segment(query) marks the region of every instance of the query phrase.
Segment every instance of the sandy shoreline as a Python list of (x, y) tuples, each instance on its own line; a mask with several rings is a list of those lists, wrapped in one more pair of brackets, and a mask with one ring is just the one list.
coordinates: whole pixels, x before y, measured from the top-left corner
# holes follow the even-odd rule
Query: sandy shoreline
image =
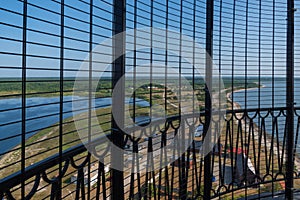
[[(235, 89), (233, 89), (233, 91), (227, 93), (226, 95), (229, 102), (232, 102), (231, 96), (233, 92), (234, 93), (239, 92), (247, 90), (247, 91), (254, 90), (260, 88), (265, 88), (266, 86), (267, 85), (262, 85), (259, 87), (254, 87), (245, 89), (247, 88)], [(241, 108), (238, 103), (237, 103), (240, 108)], [(235, 101), (234, 103), (236, 103)]]

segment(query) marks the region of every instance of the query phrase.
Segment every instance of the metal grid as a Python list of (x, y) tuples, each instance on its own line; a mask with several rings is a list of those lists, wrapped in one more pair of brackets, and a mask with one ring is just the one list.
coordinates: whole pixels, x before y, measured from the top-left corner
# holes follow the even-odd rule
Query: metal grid
[[(239, 198), (255, 198), (274, 197), (282, 194), (292, 200), (293, 189), (299, 189), (298, 172), (298, 148), (299, 117), (297, 112), (298, 82), (299, 49), (298, 24), (299, 13), (294, 10), (300, 2), (272, 0), (238, 1), (207, 0), (155, 1), (81, 0), (74, 2), (69, 0), (49, 1), (24, 0), (0, 3), (0, 39), (2, 48), (0, 52), (1, 90), (1, 116), (0, 133), (1, 181), (0, 199), (26, 198), (41, 199), (86, 199), (163, 199), (178, 198), (182, 199)], [(80, 128), (88, 132), (88, 141), (95, 149), (98, 143), (92, 140), (93, 130), (92, 111), (102, 109), (97, 115), (106, 135), (120, 148), (132, 147), (129, 151), (137, 153), (141, 148), (149, 152), (165, 145), (178, 133), (191, 134), (199, 124), (204, 126), (204, 136), (209, 137), (208, 123), (212, 112), (209, 91), (212, 83), (200, 81), (195, 72), (196, 53), (193, 45), (187, 47), (182, 37), (174, 39), (168, 37), (168, 31), (138, 31), (106, 46), (107, 54), (93, 49), (102, 41), (124, 31), (146, 27), (152, 27), (175, 31), (192, 38), (205, 49), (217, 68), (212, 69), (210, 58), (203, 67), (207, 80), (215, 71), (219, 71), (230, 99), (227, 108), (224, 127), (215, 148), (204, 158), (198, 158), (198, 153), (195, 146), (197, 142), (193, 141), (191, 147), (174, 162), (156, 171), (141, 173), (121, 172), (115, 169), (109, 169), (89, 154), (81, 143), (73, 123), (70, 94), (74, 91), (87, 93), (87, 98), (79, 98), (75, 101), (87, 103), (87, 107), (79, 108), (75, 112), (88, 114), (80, 120), (87, 123)], [(180, 106), (185, 91), (181, 87), (182, 76), (188, 77), (193, 87), (192, 96), (202, 95), (204, 102), (198, 111), (182, 117), (179, 110), (168, 108), (168, 87), (162, 89), (165, 94), (163, 102), (157, 100), (160, 93), (150, 85), (146, 91), (132, 93), (132, 107), (125, 108), (126, 99), (123, 93), (112, 95), (112, 91), (118, 82), (122, 80), (123, 92), (128, 88), (138, 91), (140, 79), (153, 84), (162, 70), (165, 74), (159, 77), (166, 85), (175, 81), (170, 66), (178, 71), (179, 93), (174, 105)], [(142, 130), (130, 129), (125, 135), (106, 106), (95, 106), (92, 102), (106, 98), (112, 98), (111, 104), (123, 113), (122, 120), (127, 119), (125, 113), (128, 108), (134, 123), (141, 112), (146, 112), (150, 120), (156, 114), (150, 107), (157, 104), (166, 110), (165, 120), (159, 120), (143, 133), (148, 139), (143, 141), (132, 136)], [(73, 88), (76, 72), (82, 63), (88, 66), (87, 79), (81, 79), (83, 88)], [(92, 90), (97, 72), (105, 72), (105, 78), (98, 84), (96, 92)], [(196, 121), (193, 125), (182, 123), (183, 130), (176, 126), (181, 117), (186, 120), (191, 119)], [(193, 62), (190, 66), (182, 57), (185, 51), (191, 52)], [(118, 155), (111, 154), (111, 164), (123, 165)], [(115, 58), (114, 56), (124, 49), (134, 52)], [(147, 157), (146, 164), (152, 167), (155, 158)], [(154, 64), (162, 61), (164, 66), (148, 65), (142, 66), (144, 62)], [(147, 99), (149, 106), (140, 106), (141, 98)], [(139, 165), (139, 157), (134, 157), (130, 163)], [(147, 38), (149, 44), (140, 44), (138, 40)], [(106, 55), (105, 61), (96, 59), (99, 54)], [(164, 42), (158, 44), (160, 35), (165, 37)], [(36, 103), (37, 98), (51, 99)], [(99, 68), (99, 64), (107, 64), (108, 68)], [(156, 50), (163, 45), (167, 51)], [(238, 170), (243, 170), (242, 175), (238, 177)], [(161, 151), (159, 155), (163, 157), (166, 152)], [(125, 80), (120, 79), (126, 73)], [(164, 129), (159, 128), (164, 123)]]

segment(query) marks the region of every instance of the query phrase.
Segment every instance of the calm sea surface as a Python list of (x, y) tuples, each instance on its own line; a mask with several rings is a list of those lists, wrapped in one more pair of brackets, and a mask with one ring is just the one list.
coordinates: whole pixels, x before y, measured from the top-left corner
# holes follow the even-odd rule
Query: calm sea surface
[[(282, 78), (276, 78), (272, 84), (272, 80), (264, 80), (260, 83), (265, 86), (261, 88), (237, 91), (232, 94), (233, 101), (239, 103), (242, 108), (267, 108), (286, 107), (286, 80)], [(279, 115), (278, 120), (278, 128), (272, 125), (274, 120), (271, 115), (266, 112), (260, 112), (261, 116), (265, 116), (266, 131), (270, 134), (276, 135), (276, 129), (278, 130), (278, 134), (281, 141), (283, 141), (284, 132), (285, 128), (285, 117), (281, 112), (281, 114), (275, 110), (274, 114)], [(300, 104), (300, 80), (296, 78), (294, 83), (295, 91), (295, 100), (296, 106)], [(261, 121), (258, 121), (256, 116), (254, 121), (257, 125), (261, 125)], [(295, 133), (296, 135), (297, 120), (299, 119), (295, 116)], [(248, 114), (253, 117), (255, 113)], [(298, 145), (297, 149), (298, 153), (300, 149)], [(296, 112), (300, 113), (299, 111)]]

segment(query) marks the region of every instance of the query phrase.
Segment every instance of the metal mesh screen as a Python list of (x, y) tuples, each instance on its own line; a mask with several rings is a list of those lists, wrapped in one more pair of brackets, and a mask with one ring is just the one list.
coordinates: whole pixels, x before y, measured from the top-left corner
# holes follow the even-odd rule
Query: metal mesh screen
[[(249, 198), (255, 199), (280, 196), (290, 198), (300, 189), (299, 175), (300, 161), (298, 144), (299, 124), (298, 100), (299, 96), (299, 13), (295, 9), (300, 6), (300, 1), (260, 0), (234, 0), (230, 1), (216, 0), (162, 0), (48, 0), (0, 1), (0, 199), (178, 199), (240, 199)], [(219, 110), (214, 101), (218, 97), (225, 108), (214, 122), (214, 117)], [(205, 139), (212, 141), (207, 154)], [(122, 151), (114, 151), (115, 146)], [(182, 152), (181, 145), (186, 148)]]

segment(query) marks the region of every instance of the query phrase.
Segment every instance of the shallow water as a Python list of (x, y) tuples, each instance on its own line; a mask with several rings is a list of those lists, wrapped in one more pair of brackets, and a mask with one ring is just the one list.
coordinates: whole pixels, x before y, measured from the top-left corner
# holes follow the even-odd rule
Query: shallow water
[[(26, 99), (26, 121), (25, 125), (26, 129), (26, 139), (37, 133), (38, 131), (56, 123), (59, 121), (60, 102), (59, 97), (34, 97)], [(4, 99), (0, 100), (0, 112), (1, 110), (0, 119), (0, 155), (17, 145), (21, 143), (22, 123), (22, 106), (21, 98), (11, 98), (9, 99)], [(81, 97), (75, 96), (64, 96), (63, 110), (64, 112), (62, 116), (64, 120), (65, 119), (70, 117), (81, 112), (87, 112), (87, 101)], [(95, 108), (107, 107), (111, 105), (111, 98), (99, 98), (95, 100)], [(72, 113), (72, 100), (76, 100), (80, 103), (76, 105), (76, 109), (79, 111)], [(141, 106), (149, 106), (149, 103), (143, 100), (138, 100), (137, 104)], [(126, 99), (127, 104), (130, 99)], [(9, 139), (4, 139), (9, 137)]]

